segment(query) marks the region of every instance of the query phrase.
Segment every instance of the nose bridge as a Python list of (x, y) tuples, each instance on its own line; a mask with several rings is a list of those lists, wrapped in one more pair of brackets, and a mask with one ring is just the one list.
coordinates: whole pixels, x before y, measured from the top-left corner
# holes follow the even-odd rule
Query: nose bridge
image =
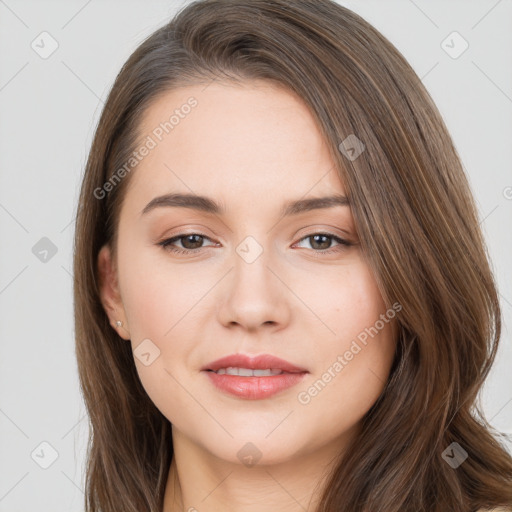
[[(272, 256), (269, 242), (269, 238), (261, 234), (256, 235), (248, 235), (235, 247), (234, 262), (234, 284), (242, 287), (247, 286), (251, 288), (255, 291), (262, 288), (266, 288), (271, 284), (269, 280), (273, 277), (267, 266), (271, 266)], [(269, 293), (270, 289), (265, 292)]]

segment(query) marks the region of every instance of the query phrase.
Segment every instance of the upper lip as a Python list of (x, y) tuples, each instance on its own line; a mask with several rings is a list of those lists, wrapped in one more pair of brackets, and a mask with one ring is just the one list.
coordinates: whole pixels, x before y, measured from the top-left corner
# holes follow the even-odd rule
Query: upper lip
[(283, 372), (294, 373), (308, 372), (306, 369), (296, 366), (289, 362), (269, 354), (263, 354), (255, 356), (251, 356), (243, 354), (233, 354), (221, 358), (209, 363), (201, 369), (204, 370), (211, 370), (216, 371), (222, 368), (234, 367), (252, 369), (281, 369)]

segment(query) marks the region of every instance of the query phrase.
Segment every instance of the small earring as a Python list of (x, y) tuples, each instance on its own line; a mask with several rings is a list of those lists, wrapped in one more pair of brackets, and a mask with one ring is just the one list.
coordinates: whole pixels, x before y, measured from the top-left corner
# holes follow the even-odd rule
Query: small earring
[(116, 321), (116, 326), (119, 327), (121, 327), (123, 324), (123, 322), (119, 320)]

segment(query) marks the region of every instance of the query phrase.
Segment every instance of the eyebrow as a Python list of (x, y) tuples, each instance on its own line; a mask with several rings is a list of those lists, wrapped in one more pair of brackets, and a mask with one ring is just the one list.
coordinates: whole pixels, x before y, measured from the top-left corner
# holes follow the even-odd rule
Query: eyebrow
[[(171, 193), (156, 197), (149, 202), (142, 211), (141, 216), (159, 207), (176, 207), (187, 208), (217, 215), (225, 215), (225, 208), (214, 200), (208, 197), (194, 194)], [(311, 198), (289, 201), (284, 204), (281, 210), (281, 216), (285, 217), (299, 214), (305, 212), (321, 209), (332, 208), (338, 206), (349, 206), (349, 201), (346, 196), (338, 194), (330, 196), (315, 198)]]

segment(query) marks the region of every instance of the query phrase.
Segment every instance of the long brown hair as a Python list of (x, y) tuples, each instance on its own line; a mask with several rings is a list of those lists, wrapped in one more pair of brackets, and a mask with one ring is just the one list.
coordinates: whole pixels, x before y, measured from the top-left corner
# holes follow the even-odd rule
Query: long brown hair
[[(324, 485), (318, 511), (384, 512), (466, 512), (501, 505), (512, 505), (512, 458), (479, 407), (479, 392), (495, 358), (502, 329), (499, 300), (473, 198), (459, 158), (443, 120), (423, 84), (397, 48), (358, 15), (330, 0), (206, 0), (193, 2), (145, 40), (128, 59), (115, 80), (98, 123), (83, 178), (76, 219), (74, 266), (74, 305), (77, 361), (81, 386), (90, 419), (85, 498), (87, 512), (161, 512), (167, 476), (173, 453), (170, 423), (153, 404), (139, 381), (130, 347), (111, 326), (100, 301), (97, 255), (104, 243), (115, 247), (120, 206), (133, 170), (105, 192), (141, 140), (139, 123), (143, 112), (160, 94), (182, 85), (208, 83), (217, 78), (235, 80), (267, 79), (298, 94), (311, 110), (326, 141), (348, 195), (361, 244), (387, 305), (400, 302), (396, 355), (385, 390), (363, 419), (360, 436), (339, 459)], [(364, 143), (364, 152), (356, 159), (345, 157), (339, 144), (351, 134)], [(445, 458), (455, 450), (467, 452), (467, 459), (455, 469)]]

